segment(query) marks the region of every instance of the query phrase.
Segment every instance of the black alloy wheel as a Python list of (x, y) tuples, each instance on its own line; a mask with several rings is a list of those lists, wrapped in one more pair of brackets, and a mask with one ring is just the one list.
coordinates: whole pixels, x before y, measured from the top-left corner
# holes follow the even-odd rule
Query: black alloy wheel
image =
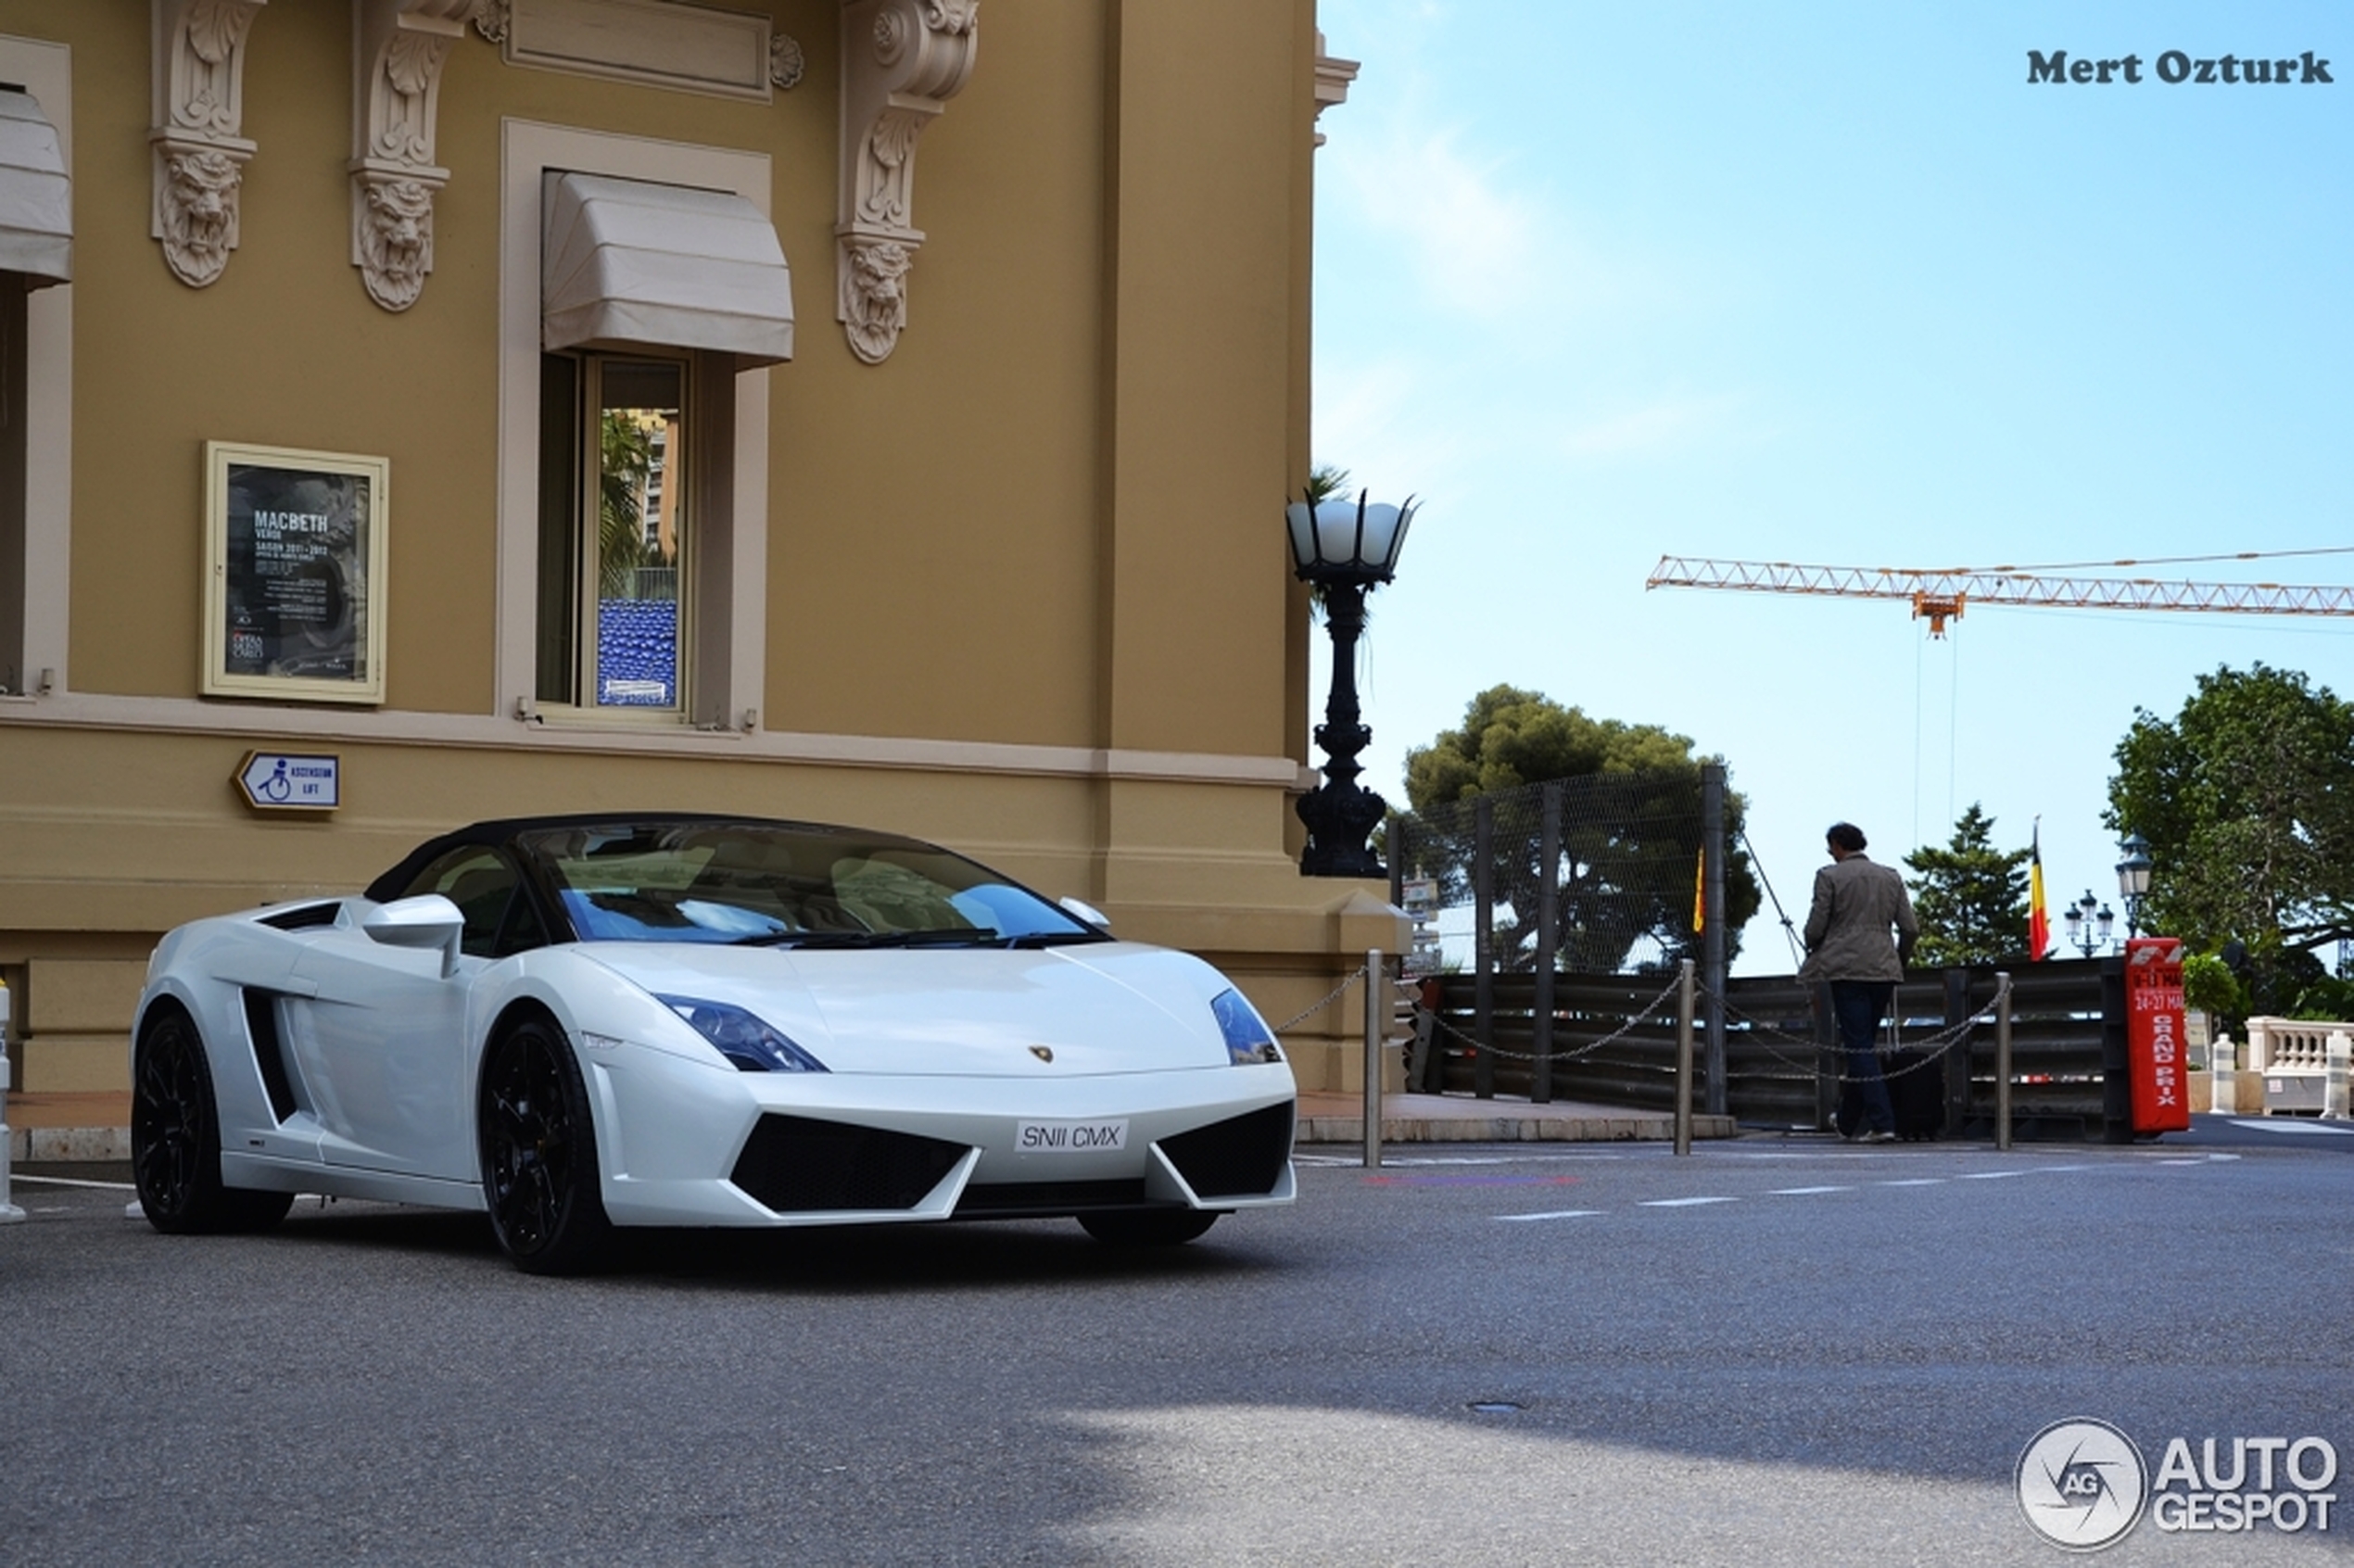
[(1223, 1212), (1179, 1208), (1111, 1210), (1078, 1216), (1080, 1223), (1095, 1241), (1117, 1247), (1172, 1246), (1191, 1242), (1205, 1233)]
[(292, 1205), (293, 1194), (230, 1188), (222, 1184), (216, 1105), (204, 1049), (194, 1024), (177, 1005), (166, 1002), (151, 1011), (135, 1050), (131, 1135), (134, 1184), (145, 1215), (157, 1230), (174, 1234), (266, 1230), (284, 1219)]
[(532, 1018), (506, 1029), (487, 1046), (483, 1066), (477, 1121), (486, 1203), (500, 1246), (522, 1271), (540, 1274), (575, 1273), (592, 1267), (609, 1236), (610, 1225), (601, 1205), (593, 1125), (582, 1075), (560, 1030), (551, 1022)]

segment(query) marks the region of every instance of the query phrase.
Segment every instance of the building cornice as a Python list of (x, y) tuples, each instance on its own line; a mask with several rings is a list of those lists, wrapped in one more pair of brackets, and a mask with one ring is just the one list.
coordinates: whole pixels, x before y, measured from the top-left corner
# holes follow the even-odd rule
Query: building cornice
[(809, 732), (713, 730), (579, 721), (546, 716), (529, 723), (493, 715), (388, 711), (368, 713), (194, 700), (70, 692), (44, 698), (0, 698), (0, 727), (221, 737), (278, 742), (431, 747), (578, 755), (687, 757), (794, 765), (1238, 786), (1301, 790), (1314, 787), (1314, 771), (1289, 758)]

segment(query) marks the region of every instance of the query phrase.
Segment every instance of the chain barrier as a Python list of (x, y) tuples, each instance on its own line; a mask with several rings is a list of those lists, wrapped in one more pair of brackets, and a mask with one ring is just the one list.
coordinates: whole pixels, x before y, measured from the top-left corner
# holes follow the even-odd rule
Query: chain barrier
[(1443, 1017), (1430, 1014), (1437, 1031), (1449, 1035), (1474, 1050), (1485, 1050), (1496, 1056), (1532, 1062), (1538, 1060), (1565, 1061), (1578, 1059), (1622, 1039), (1645, 1023), (1680, 989), (1680, 980), (1673, 980), (1639, 1012), (1629, 1017), (1624, 1024), (1611, 1033), (1581, 1046), (1541, 1053), (1513, 1051), (1501, 1046), (1482, 1045), (1477, 1039), (1448, 1023)]
[[(1485, 1050), (1499, 1057), (1528, 1062), (1577, 1060), (1620, 1041), (1649, 1021), (1680, 989), (1680, 980), (1672, 980), (1640, 1009), (1612, 1032), (1580, 1046), (1541, 1053), (1518, 1051), (1482, 1043), (1434, 1012), (1429, 1014), (1436, 1033), (1449, 1036), (1473, 1051)], [(1796, 1070), (1789, 1073), (1765, 1073), (1757, 1076), (1784, 1080), (1813, 1079), (1822, 1075), (1817, 1061), (1795, 1057), (1775, 1049), (1767, 1041), (1780, 1040), (1814, 1055), (1827, 1048), (1822, 1043), (1748, 1015), (1725, 996), (1703, 985), (1697, 989), (1698, 997), (1714, 999), (1723, 1007), (1728, 1018), (1746, 1025), (1745, 1038), (1774, 1060)], [(1996, 1022), (1991, 1006), (1911, 1043), (1913, 1049), (1927, 1053), (1901, 1068), (1883, 1068), (1882, 1081), (1933, 1068), (1976, 1027)], [(1367, 967), (1360, 963), (1333, 991), (1275, 1029), (1279, 1037), (1338, 1001), (1367, 978)], [(1855, 1082), (1842, 1068), (1829, 1076), (1837, 1083)], [(1829, 1046), (1843, 1057), (1844, 1048)]]
[[(1616, 1030), (1584, 1045), (1543, 1053), (1515, 1051), (1499, 1045), (1484, 1044), (1437, 1014), (1430, 1014), (1436, 1031), (1475, 1051), (1484, 1049), (1496, 1056), (1522, 1061), (1566, 1061), (1578, 1059), (1621, 1040), (1650, 1020), (1679, 989), (1681, 980), (1671, 980), (1649, 1003)], [(1766, 1073), (1758, 1076), (1787, 1080), (1821, 1076), (1816, 1061), (1794, 1057), (1775, 1049), (1766, 1041), (1777, 1038), (1813, 1054), (1825, 1048), (1810, 1036), (1803, 1037), (1748, 1015), (1720, 994), (1702, 985), (1697, 996), (1717, 1000), (1728, 1018), (1748, 1026), (1747, 1039), (1775, 1060), (1796, 1070), (1791, 1073)], [(1995, 1023), (1991, 1006), (1911, 1043), (1911, 1048), (1927, 1052), (1919, 1060), (1881, 1071), (1882, 1081), (1933, 1068), (1977, 1026)], [(1336, 992), (1293, 1020), (1294, 1024), (1333, 1002), (1364, 976), (1361, 965)], [(1829, 1076), (1836, 1083), (1854, 1081), (1842, 1068)], [(1843, 1057), (1844, 1050), (1831, 1046)]]
[[(1813, 1053), (1830, 1048), (1844, 1058), (1844, 1048), (1835, 1045), (1827, 1047), (1810, 1037), (1803, 1038), (1749, 1016), (1719, 993), (1702, 986), (1702, 994), (1717, 1000), (1729, 1019), (1737, 1018), (1749, 1027), (1748, 1039), (1774, 1059), (1799, 1070), (1795, 1073), (1761, 1075), (1785, 1079), (1797, 1077), (1815, 1078), (1821, 1072), (1816, 1062), (1797, 1059), (1774, 1049), (1766, 1041), (1767, 1037), (1781, 1039)], [(1934, 1067), (1954, 1046), (1966, 1041), (1971, 1029), (1981, 1024), (1992, 1025), (1995, 1020), (1991, 1007), (1948, 1026), (1913, 1043), (1912, 1048), (1928, 1052), (1921, 1059), (1895, 1069), (1884, 1068), (1880, 1076), (1884, 1081)], [(1835, 1082), (1860, 1081), (1852, 1078), (1842, 1069), (1830, 1075)]]
[(1367, 972), (1366, 966), (1361, 963), (1345, 977), (1340, 984), (1323, 998), (1276, 1028), (1273, 1031), (1279, 1038), (1310, 1018), (1338, 1001), (1353, 987), (1365, 980)]

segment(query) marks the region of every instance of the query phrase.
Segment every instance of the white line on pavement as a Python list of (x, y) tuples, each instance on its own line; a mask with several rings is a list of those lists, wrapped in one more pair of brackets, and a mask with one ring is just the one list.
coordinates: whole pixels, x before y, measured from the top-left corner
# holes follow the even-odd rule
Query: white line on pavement
[(2029, 1173), (2026, 1170), (2002, 1170), (1964, 1173), (1957, 1179), (1975, 1180), (1991, 1180), (2014, 1178)]
[(86, 1180), (29, 1175), (18, 1173), (11, 1178), (18, 1183), (36, 1183), (58, 1186), (124, 1191), (135, 1191), (133, 1183), (90, 1181)]
[(1925, 1186), (1931, 1184), (1943, 1184), (1946, 1179), (1943, 1178), (1915, 1178), (1883, 1181), (1876, 1184), (1898, 1187)]
[(1597, 1216), (1604, 1211), (1594, 1210), (1563, 1210), (1534, 1213), (1496, 1215), (1495, 1219), (1502, 1221), (1520, 1222)]
[(1769, 1195), (1808, 1195), (1839, 1192), (1853, 1191), (1853, 1187), (1841, 1185), (1816, 1185), (1773, 1190)]
[(1660, 1200), (1644, 1200), (1642, 1207), (1688, 1207), (1728, 1203), (1739, 1200), (1731, 1196), (1695, 1196), (1683, 1198)]

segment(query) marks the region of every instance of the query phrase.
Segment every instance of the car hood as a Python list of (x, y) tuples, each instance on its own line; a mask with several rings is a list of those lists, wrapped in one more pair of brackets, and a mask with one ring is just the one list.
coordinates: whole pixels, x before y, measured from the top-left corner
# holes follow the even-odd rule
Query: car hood
[(835, 1073), (1033, 1077), (1171, 1070), (1226, 1065), (1230, 1058), (1209, 1003), (1227, 984), (1217, 971), (1188, 955), (1136, 944), (1116, 942), (1027, 951), (931, 948), (832, 951), (665, 943), (588, 943), (580, 951), (652, 993), (726, 1003), (747, 1009), (791, 1037)]

